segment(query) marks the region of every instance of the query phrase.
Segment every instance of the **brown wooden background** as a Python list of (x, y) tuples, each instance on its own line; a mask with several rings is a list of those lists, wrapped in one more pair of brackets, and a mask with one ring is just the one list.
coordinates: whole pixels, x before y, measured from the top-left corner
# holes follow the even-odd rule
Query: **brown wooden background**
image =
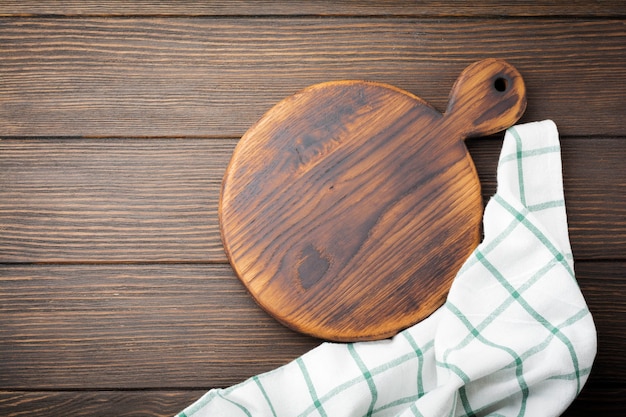
[[(134, 416), (175, 414), (212, 387), (228, 386), (288, 362), (320, 342), (285, 329), (258, 309), (231, 272), (218, 237), (217, 205), (220, 182), (232, 150), (245, 130), (277, 101), (312, 83), (338, 79), (366, 79), (390, 83), (413, 92), (443, 110), (451, 85), (465, 65), (486, 57), (502, 57), (516, 66), (526, 79), (529, 106), (522, 122), (552, 118), (562, 134), (565, 192), (577, 275), (598, 327), (599, 351), (590, 380), (566, 416), (622, 415), (626, 405), (626, 245), (626, 11), (622, 1), (503, 2), (375, 1), (158, 2), (145, 0), (133, 2), (103, 1), (0, 2), (0, 416)], [(486, 197), (493, 193), (501, 136), (469, 141)]]

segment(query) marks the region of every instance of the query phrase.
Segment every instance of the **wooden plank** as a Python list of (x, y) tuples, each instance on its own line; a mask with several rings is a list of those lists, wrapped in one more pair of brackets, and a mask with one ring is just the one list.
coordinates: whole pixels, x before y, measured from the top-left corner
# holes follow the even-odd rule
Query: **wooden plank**
[[(319, 341), (301, 335), (284, 328), (257, 307), (228, 267), (224, 265), (2, 265), (0, 273), (0, 389), (56, 390), (63, 389), (138, 389), (214, 387), (229, 386), (256, 374), (274, 369), (318, 345)], [(576, 266), (578, 280), (596, 321), (599, 339), (599, 352), (590, 379), (607, 383), (626, 384), (626, 367), (620, 355), (626, 348), (626, 323), (622, 320), (626, 310), (626, 262), (579, 262)]]
[(576, 276), (587, 303), (592, 314), (596, 325), (598, 340), (598, 351), (590, 377), (590, 381), (595, 381), (599, 384), (623, 383), (626, 372), (626, 365), (621, 358), (626, 350), (626, 323), (624, 319), (626, 315), (626, 302), (618, 300), (626, 296), (626, 263), (614, 261), (606, 262), (575, 262), (575, 268)]
[(0, 391), (0, 415), (7, 417), (15, 417), (27, 415), (36, 415), (40, 417), (85, 417), (89, 416), (108, 417), (142, 416), (161, 417), (170, 417), (198, 399), (207, 390), (172, 391), (155, 390), (145, 391), (42, 391), (37, 392), (25, 391)]
[[(78, 140), (47, 139), (37, 140), (6, 139), (0, 141), (0, 262), (227, 262), (219, 234), (217, 211), (221, 180), (237, 140), (174, 139)], [(563, 161), (565, 176), (565, 188), (571, 242), (576, 259), (624, 259), (626, 252), (626, 184), (621, 174), (626, 156), (626, 142), (622, 139), (583, 139), (563, 138)], [(495, 192), (497, 162), (502, 139), (486, 138), (468, 141), (469, 149), (477, 167), (485, 201)]]
[[(181, 411), (206, 392), (199, 390), (153, 391), (41, 391), (37, 392), (23, 391), (0, 391), (0, 415), (7, 417), (17, 417), (25, 415), (36, 415), (40, 417), (56, 416), (73, 417), (90, 417), (96, 415), (100, 417), (148, 416), (153, 417), (169, 417)], [(608, 387), (596, 384), (588, 384), (562, 417), (586, 417), (593, 413), (605, 416), (621, 416), (626, 406), (626, 387)]]
[(258, 307), (227, 265), (101, 265), (11, 266), (3, 265), (0, 269), (0, 387), (29, 389), (150, 388), (174, 387), (229, 386), (253, 375), (273, 369), (297, 357), (317, 345), (319, 341), (293, 332), (278, 323)]
[(124, 18), (48, 19), (4, 18), (0, 25), (0, 120), (5, 136), (175, 136), (238, 137), (276, 102), (302, 88), (315, 83), (337, 79), (366, 79), (389, 83), (413, 92), (443, 110), (449, 91), (458, 74), (471, 62), (491, 56), (506, 59), (518, 68), (526, 80), (529, 106), (523, 121), (553, 118), (566, 135), (626, 135), (622, 116), (626, 113), (626, 51), (626, 33), (622, 20), (538, 19), (408, 19), (310, 18), (192, 19)]
[(622, 416), (626, 407), (626, 389), (623, 385), (615, 386), (609, 386), (597, 383), (592, 384), (587, 384), (583, 389), (579, 396), (561, 417), (587, 417), (591, 415), (596, 415), (606, 417), (612, 416), (617, 417)]
[(232, 140), (172, 140), (84, 140), (0, 141), (0, 257), (4, 261), (96, 262), (155, 261), (226, 261), (219, 234), (217, 214), (218, 197), (222, 176), (236, 142)]
[(313, 2), (305, 0), (277, 1), (207, 1), (194, 0), (182, 2), (156, 2), (152, 0), (142, 0), (130, 2), (118, 0), (103, 2), (89, 1), (31, 1), (5, 0), (0, 10), (0, 16), (48, 16), (53, 15), (76, 16), (126, 16), (130, 15), (153, 16), (279, 16), (297, 16), (308, 15), (331, 16), (428, 16), (436, 17), (453, 16), (602, 16), (623, 16), (625, 12), (622, 3), (618, 1), (596, 1), (592, 2), (576, 1), (547, 2), (525, 1), (502, 1), (490, 0), (477, 3), (467, 2), (450, 2), (430, 0), (417, 2), (410, 0), (387, 2), (373, 1), (340, 1), (320, 0)]

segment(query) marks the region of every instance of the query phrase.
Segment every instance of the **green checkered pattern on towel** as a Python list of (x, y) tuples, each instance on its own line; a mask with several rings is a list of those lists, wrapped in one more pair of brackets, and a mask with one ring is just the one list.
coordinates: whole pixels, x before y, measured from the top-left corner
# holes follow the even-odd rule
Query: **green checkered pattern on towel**
[(179, 417), (220, 416), (533, 416), (556, 416), (563, 412), (581, 390), (589, 374), (596, 351), (596, 335), (593, 321), (576, 281), (568, 236), (562, 182), (560, 148), (556, 126), (550, 120), (517, 126), (507, 130), (498, 167), (498, 189), (484, 210), (484, 240), (467, 260), (455, 279), (445, 305), (428, 318), (388, 340), (347, 344), (325, 343), (277, 370), (257, 376), (230, 388), (212, 390), (181, 413)]

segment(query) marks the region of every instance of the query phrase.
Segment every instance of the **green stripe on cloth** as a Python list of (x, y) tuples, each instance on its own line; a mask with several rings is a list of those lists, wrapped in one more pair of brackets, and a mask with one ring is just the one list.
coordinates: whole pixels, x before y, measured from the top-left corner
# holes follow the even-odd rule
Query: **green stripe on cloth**
[[(500, 283), (533, 318), (539, 323), (552, 333), (556, 335), (566, 346), (570, 354), (574, 368), (577, 373), (579, 368), (577, 355), (571, 342), (558, 328), (553, 325), (540, 314), (518, 293), (498, 270), (478, 251), (475, 251), (476, 255), (483, 264)], [(580, 391), (580, 378), (578, 375), (577, 382), (577, 391)]]
[(534, 212), (557, 207), (565, 207), (565, 202), (562, 198), (558, 200), (548, 201), (546, 202), (533, 205), (530, 205), (527, 207), (529, 211)]
[(417, 404), (412, 404), (410, 408), (409, 408), (412, 413), (413, 413), (414, 417), (424, 417), (423, 415), (418, 409), (416, 405)]
[(239, 408), (242, 412), (244, 412), (246, 416), (251, 417), (252, 417), (252, 415), (247, 409), (247, 408), (240, 404), (224, 396), (218, 392), (218, 396), (228, 402), (234, 405)]
[(527, 213), (520, 212), (500, 196), (496, 194), (493, 198), (499, 204), (510, 213), (523, 225), (537, 237), (537, 238), (565, 268), (573, 279), (575, 280), (575, 276), (574, 272), (567, 261), (565, 257), (551, 242), (533, 223), (528, 220)]
[(368, 409), (367, 416), (371, 416), (373, 412), (374, 408), (376, 402), (378, 397), (378, 393), (370, 371), (369, 370), (356, 351), (353, 343), (347, 344), (347, 348), (359, 368), (368, 385), (371, 395), (371, 400), (370, 405)]
[[(496, 248), (519, 226), (519, 222), (514, 218), (498, 235), (491, 239), (483, 245), (481, 245), (481, 251), (485, 254), (489, 253)], [(460, 275), (466, 272), (467, 270), (478, 262), (478, 258), (471, 256), (464, 264), (460, 270), (457, 275)]]
[(449, 363), (436, 360), (436, 365), (439, 367), (449, 370), (460, 378), (464, 384), (468, 384), (471, 380), (468, 375), (464, 372), (457, 366)]
[(415, 395), (413, 396), (405, 397), (391, 402), (375, 409), (373, 411), (373, 415), (375, 415), (382, 411), (405, 404), (412, 403), (419, 399), (419, 396)]
[(551, 380), (574, 380), (579, 376), (585, 375), (589, 375), (591, 371), (592, 367), (588, 367), (583, 369), (582, 369), (578, 372), (572, 372), (567, 374), (559, 375), (552, 376), (547, 379)]
[[(423, 351), (420, 349), (415, 340), (408, 331), (404, 331), (402, 334), (408, 342), (414, 351), (416, 355), (418, 361), (417, 378), (417, 396), (420, 397), (424, 395), (423, 376), (423, 370), (424, 362)], [(430, 343), (431, 347), (434, 343)]]
[[(548, 146), (550, 147), (545, 147), (531, 150), (521, 151), (522, 158), (526, 158), (534, 156), (538, 156), (551, 153), (560, 153), (560, 146)], [(513, 161), (517, 161), (519, 157), (519, 153), (515, 152), (514, 154), (505, 155), (500, 158), (498, 168), (502, 164), (507, 163)]]
[[(400, 365), (404, 363), (412, 360), (416, 357), (414, 353), (409, 353), (394, 358), (391, 360), (370, 370), (371, 375), (375, 376)], [(351, 387), (363, 381), (363, 376), (360, 375), (338, 386), (320, 398), (320, 403), (325, 403), (332, 398), (337, 396)], [(299, 415), (302, 416), (307, 416), (316, 409), (314, 405), (311, 405)], [(432, 347), (432, 341), (428, 344)], [(427, 349), (425, 346), (425, 352)]]
[(516, 128), (512, 127), (507, 130), (511, 133), (515, 139), (517, 151), (516, 154), (517, 157), (518, 175), (520, 198), (522, 205), (526, 206), (526, 199), (524, 187), (523, 161), (522, 144), (521, 138), (515, 129)]
[[(477, 340), (486, 345), (502, 350), (511, 356), (515, 362), (516, 366), (516, 377), (521, 390), (522, 397), (521, 406), (518, 416), (519, 417), (523, 416), (525, 412), (527, 399), (529, 394), (529, 388), (523, 376), (523, 362), (519, 355), (511, 348), (493, 342), (484, 337), (479, 330), (477, 330), (460, 310), (449, 301), (446, 305), (450, 310), (470, 332)], [(465, 401), (463, 401), (463, 394), (461, 397), (465, 408)]]
[(327, 417), (327, 415), (322, 404), (319, 399), (305, 364), (301, 357), (296, 360), (299, 367), (306, 382), (314, 406), (321, 416), (322, 417)]
[(459, 396), (461, 400), (461, 402), (467, 417), (476, 417), (476, 415), (473, 410), (469, 403), (469, 399), (468, 399), (465, 386), (464, 386), (459, 389)]
[[(515, 297), (509, 296), (480, 323), (476, 327), (476, 331), (481, 332), (490, 324), (500, 316), (511, 304), (515, 302)], [(555, 266), (557, 261), (553, 259), (553, 260), (541, 268), (517, 289), (518, 294), (522, 294), (535, 283), (544, 276)], [(443, 357), (445, 361), (450, 353), (460, 349), (468, 345), (476, 336), (470, 332), (464, 339), (455, 346), (448, 348), (444, 353)], [(449, 300), (443, 305), (449, 309), (452, 304)], [(477, 261), (480, 258), (476, 257)]]
[(254, 376), (253, 379), (256, 384), (260, 390), (268, 405), (269, 406), (273, 416), (275, 417), (277, 416), (274, 408), (269, 397), (268, 396), (258, 376)]
[[(532, 356), (539, 353), (545, 349), (552, 341), (556, 337), (555, 334), (550, 332), (544, 340), (528, 349), (528, 350), (520, 355), (522, 361), (526, 361), (528, 359)], [(584, 308), (557, 326), (562, 329), (574, 324), (591, 313), (589, 311), (587, 308)], [(513, 361), (503, 368), (503, 369), (515, 367), (516, 365), (515, 361)], [(581, 375), (585, 375), (582, 370), (578, 372)]]

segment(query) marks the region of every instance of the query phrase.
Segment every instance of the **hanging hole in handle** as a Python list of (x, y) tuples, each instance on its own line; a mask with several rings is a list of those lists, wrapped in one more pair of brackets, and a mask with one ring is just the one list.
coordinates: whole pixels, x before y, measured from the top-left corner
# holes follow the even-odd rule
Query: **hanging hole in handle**
[(508, 81), (506, 78), (502, 77), (497, 77), (499, 78), (496, 78), (493, 85), (496, 91), (501, 92), (505, 92), (508, 86)]

